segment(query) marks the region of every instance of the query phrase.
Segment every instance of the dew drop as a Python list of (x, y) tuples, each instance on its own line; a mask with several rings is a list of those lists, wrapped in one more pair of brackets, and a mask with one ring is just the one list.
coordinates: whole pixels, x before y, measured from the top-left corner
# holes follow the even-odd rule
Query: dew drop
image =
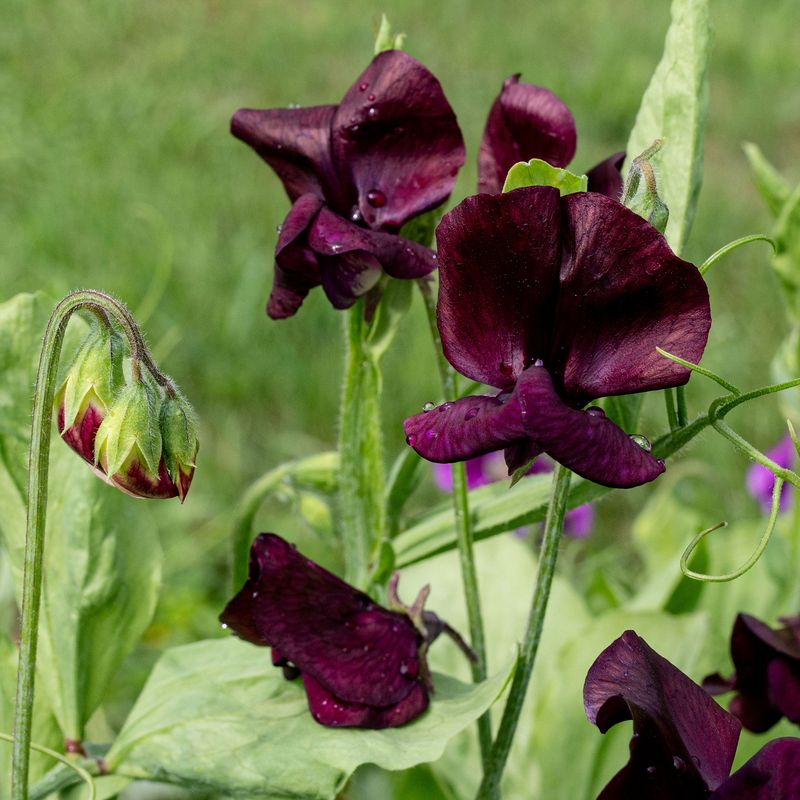
[(648, 766), (646, 770), (649, 775), (654, 775), (657, 771), (655, 766)]
[(377, 108), (373, 107), (369, 107), (367, 111), (367, 115), (369, 119), (373, 120), (377, 119), (379, 113)]
[(424, 412), (428, 412), (432, 410), (436, 407), (434, 403), (431, 401), (427, 401), (422, 407), (422, 411)]
[(297, 109), (301, 108), (301, 107), (299, 103), (294, 103), (294, 102), (288, 104), (288, 108), (291, 109)]
[(691, 755), (692, 760), (698, 768), (701, 766), (701, 762), (699, 758), (695, 755)]
[(366, 91), (369, 85), (367, 82), (364, 82), (359, 85), (359, 90), (363, 92), (364, 91)]
[(257, 591), (253, 591), (252, 594), (252, 599), (257, 599), (259, 595), (259, 592)]
[(628, 437), (640, 447), (647, 452), (649, 452), (652, 450), (652, 446), (649, 440), (645, 436), (638, 434), (632, 434)]
[(227, 630), (229, 626), (225, 623), (223, 623), (222, 622), (221, 627), (223, 630)]
[(363, 221), (363, 216), (358, 205), (354, 205), (351, 209), (350, 214), (350, 219), (355, 223), (359, 223)]
[(399, 669), (401, 675), (406, 675), (408, 672), (408, 666), (406, 662), (405, 661), (401, 661)]
[(370, 205), (376, 208), (380, 208), (386, 205), (387, 200), (386, 196), (382, 191), (375, 189), (368, 191), (366, 199)]
[(334, 253), (338, 253), (342, 250), (342, 246), (339, 244), (333, 244), (329, 247), (331, 247), (331, 251)]
[(682, 772), (686, 770), (686, 765), (683, 759), (678, 756), (673, 756), (673, 766), (677, 771)]
[(543, 367), (544, 363), (542, 359), (537, 358), (533, 363), (534, 368), (535, 367)]
[(348, 132), (351, 134), (356, 134), (360, 129), (360, 125), (356, 124), (355, 124), (348, 127)]
[(455, 403), (449, 401), (444, 403), (439, 406), (439, 412), (442, 412), (447, 410), (452, 407)]
[(406, 438), (406, 442), (409, 446), (413, 447), (416, 443), (417, 439), (417, 436), (413, 434), (409, 434)]
[(376, 97), (374, 94), (370, 93), (368, 96), (368, 101), (373, 102), (375, 101)]
[(586, 410), (589, 415), (600, 418), (605, 417), (605, 413), (603, 409), (598, 406), (591, 406)]
[(432, 441), (438, 438), (438, 433), (433, 430), (429, 430), (425, 432), (425, 436), (427, 440)]
[(468, 410), (465, 415), (464, 421), (469, 421), (473, 419), (479, 412), (479, 408), (473, 407)]
[(509, 376), (513, 374), (513, 365), (509, 362), (500, 362), (499, 366), (499, 370), (501, 374), (505, 376)]
[(283, 229), (283, 225), (282, 224), (278, 224), (276, 227), (276, 232), (280, 234), (281, 233)]

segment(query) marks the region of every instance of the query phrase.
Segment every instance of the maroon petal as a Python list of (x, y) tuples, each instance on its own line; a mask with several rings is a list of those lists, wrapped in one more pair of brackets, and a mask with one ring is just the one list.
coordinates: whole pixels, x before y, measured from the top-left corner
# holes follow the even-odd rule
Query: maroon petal
[(709, 800), (797, 800), (800, 796), (800, 739), (790, 738), (779, 738), (768, 743), (717, 790), (711, 795)]
[(770, 662), (767, 668), (767, 675), (768, 693), (772, 702), (788, 720), (796, 724), (800, 724), (800, 662), (777, 658)]
[(454, 114), (437, 79), (421, 64), (404, 52), (394, 50), (380, 53), (356, 81), (340, 103), (332, 123), (333, 156), (343, 182), (347, 182), (352, 193), (349, 202), (356, 205), (367, 224), (373, 229), (397, 230), (411, 217), (441, 204), (449, 195), (465, 156), (464, 143)]
[(332, 105), (303, 108), (282, 108), (265, 110), (239, 109), (231, 120), (231, 133), (249, 145), (271, 166), (283, 183), (286, 191), (292, 201), (309, 192), (333, 202), (337, 192), (335, 177), (331, 163), (330, 144), (331, 124), (337, 107)]
[(519, 469), (525, 466), (542, 453), (541, 449), (537, 444), (532, 441), (526, 439), (515, 443), (505, 448), (504, 456), (509, 475), (511, 475)]
[(107, 412), (94, 402), (87, 403), (85, 408), (80, 411), (72, 425), (65, 430), (65, 410), (63, 401), (59, 404), (57, 419), (58, 430), (64, 441), (89, 464), (99, 476), (105, 479), (105, 474), (97, 470), (95, 456), (95, 441), (97, 432)]
[(525, 436), (520, 406), (513, 394), (510, 399), (486, 396), (469, 396), (453, 402), (446, 402), (434, 409), (408, 418), (404, 422), (407, 443), (427, 460), (442, 463), (466, 460), (512, 445)]
[(251, 552), (250, 575), (243, 588), (222, 612), (221, 621), (250, 642), (267, 644), (279, 650), (279, 654), (342, 701), (384, 707), (395, 705), (414, 691), (420, 679), (420, 659), (418, 653), (421, 637), (407, 616), (381, 608), (367, 596), (301, 555), (293, 546), (274, 534), (260, 534), (255, 541)]
[(565, 167), (574, 156), (576, 147), (576, 130), (572, 114), (560, 98), (548, 90), (532, 84), (519, 82), (519, 74), (505, 80), (502, 90), (492, 105), (482, 139), (478, 159), (478, 192), (494, 194), (501, 192), (508, 170), (517, 162), (538, 158), (558, 167)]
[(381, 276), (380, 265), (376, 258), (367, 252), (355, 250), (333, 258), (319, 256), (320, 270), (323, 289), (334, 308), (343, 309), (351, 307), (358, 299), (375, 287)]
[(665, 470), (663, 461), (655, 458), (614, 423), (598, 407), (583, 411), (568, 407), (557, 394), (547, 369), (534, 365), (523, 373), (511, 397), (517, 397), (523, 413), (525, 431), (529, 438), (552, 458), (581, 476), (605, 486), (628, 488), (652, 481)]
[(552, 363), (545, 361), (563, 383), (564, 396), (580, 404), (596, 397), (637, 392), (680, 385), (688, 380), (691, 372), (657, 353), (656, 346), (695, 363), (701, 359), (711, 322), (708, 290), (697, 268), (674, 255), (664, 239), (650, 224), (617, 202), (595, 193), (574, 193), (563, 198), (566, 227), (560, 289), (555, 315), (556, 322)]
[(602, 194), (614, 200), (619, 201), (622, 193), (623, 183), (621, 172), (626, 156), (626, 152), (618, 152), (599, 163), (587, 172), (589, 191)]
[(407, 696), (394, 705), (383, 707), (377, 707), (341, 700), (327, 690), (317, 681), (307, 674), (303, 674), (303, 681), (307, 696), (310, 711), (317, 722), (328, 727), (355, 727), (377, 729), (401, 726), (414, 719), (426, 710), (429, 701), (427, 692), (422, 683), (417, 682)]
[(366, 253), (374, 258), (387, 274), (395, 278), (416, 279), (429, 274), (437, 267), (437, 256), (433, 251), (424, 246), (393, 234), (372, 231), (359, 226), (328, 209), (323, 209), (316, 218), (309, 235), (309, 242), (316, 252), (327, 257), (338, 258), (347, 253), (354, 252)]
[(469, 197), (444, 216), (436, 231), (440, 266), (440, 285), (437, 315), (444, 352), (449, 362), (465, 376), (498, 388), (511, 389), (518, 375), (536, 358), (546, 358), (549, 350), (558, 277), (560, 217), (558, 189), (546, 187), (522, 188), (502, 195), (481, 195)]
[(584, 688), (584, 700), (587, 717), (604, 733), (616, 723), (629, 719), (633, 720), (634, 733), (630, 745), (630, 760), (605, 788), (597, 800), (675, 800), (700, 800), (726, 781), (733, 761), (740, 730), (738, 721), (722, 709), (695, 683), (652, 649), (634, 631), (627, 631), (600, 654), (588, 672)]
[(267, 306), (267, 313), (273, 319), (283, 319), (294, 315), (311, 289), (320, 284), (321, 280), (317, 256), (309, 246), (307, 240), (307, 231), (315, 217), (323, 206), (323, 201), (313, 194), (306, 194), (295, 201), (282, 225), (276, 249), (273, 286)]

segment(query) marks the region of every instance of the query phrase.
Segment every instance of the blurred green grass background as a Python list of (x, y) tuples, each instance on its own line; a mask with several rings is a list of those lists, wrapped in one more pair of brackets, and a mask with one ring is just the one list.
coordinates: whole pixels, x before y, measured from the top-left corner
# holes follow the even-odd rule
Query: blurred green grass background
[[(199, 412), (202, 431), (197, 476), (185, 507), (157, 506), (147, 516), (160, 529), (166, 552), (164, 593), (149, 640), (152, 648), (217, 633), (216, 614), (228, 594), (228, 540), (232, 509), (247, 484), (281, 461), (335, 446), (341, 367), (341, 319), (315, 291), (295, 318), (276, 324), (264, 315), (277, 227), (289, 205), (271, 170), (227, 132), (234, 109), (336, 102), (371, 58), (374, 29), (382, 11), (408, 36), (405, 48), (437, 74), (460, 120), (469, 155), (454, 192), (454, 202), (475, 191), (477, 147), (489, 106), (505, 77), (516, 72), (557, 92), (574, 111), (580, 136), (575, 168), (583, 169), (624, 146), (644, 89), (660, 56), (670, 11), (668, 2), (574, 0), (558, 3), (396, 0), (390, 3), (281, 2), (3, 0), (0, 87), (0, 273), (3, 297), (42, 288), (56, 298), (74, 287), (107, 289), (146, 317), (147, 334), (162, 367), (176, 378)], [(698, 262), (731, 238), (770, 229), (770, 222), (751, 181), (740, 142), (752, 140), (795, 182), (800, 176), (800, 67), (790, 34), (797, 28), (797, 0), (714, 0), (712, 8), (715, 37), (704, 187), (687, 257)], [(770, 359), (785, 332), (777, 287), (769, 271), (767, 246), (755, 245), (735, 253), (709, 273), (714, 323), (706, 364), (746, 388), (769, 382)], [(438, 395), (433, 357), (421, 309), (416, 305), (387, 360), (384, 406), (387, 455), (403, 448), (400, 420)], [(713, 467), (717, 480), (696, 492), (710, 522), (758, 513), (743, 489), (744, 461), (723, 442), (707, 434), (688, 454)], [(632, 516), (651, 490), (644, 487), (601, 503), (593, 550), (625, 540)], [(777, 402), (767, 398), (730, 418), (742, 433), (765, 449), (782, 431)], [(292, 537), (298, 524), (289, 509), (273, 503), (258, 519), (267, 527)], [(642, 432), (654, 437), (664, 425), (661, 397), (653, 397)], [(715, 392), (695, 379), (688, 395), (696, 412)]]

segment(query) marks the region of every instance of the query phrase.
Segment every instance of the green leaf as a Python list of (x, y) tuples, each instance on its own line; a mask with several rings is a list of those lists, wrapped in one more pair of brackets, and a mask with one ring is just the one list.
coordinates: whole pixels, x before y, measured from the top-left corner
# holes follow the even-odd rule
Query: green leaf
[(638, 425), (643, 399), (643, 394), (634, 394), (619, 396), (611, 396), (604, 399), (602, 404), (608, 417), (628, 433), (634, 433)]
[(661, 138), (665, 140), (663, 148), (652, 160), (657, 172), (659, 191), (670, 212), (665, 236), (675, 252), (680, 254), (688, 237), (702, 180), (702, 150), (708, 103), (708, 71), (710, 48), (710, 28), (708, 0), (673, 0), (671, 10), (672, 21), (666, 37), (664, 52), (645, 93), (627, 145), (628, 162), (651, 146), (654, 141)]
[[(147, 509), (98, 479), (81, 459), (55, 435), (52, 440), (39, 655), (39, 685), (44, 689), (65, 737), (83, 739), (84, 724), (99, 705), (110, 682), (152, 618), (160, 581), (160, 545)], [(0, 305), (0, 509), (0, 530), (11, 567), (18, 599), (21, 595), (27, 489), (26, 468), (30, 430), (31, 398), (42, 335), (53, 305), (41, 295), (25, 294)], [(69, 325), (65, 354), (87, 330), (77, 318)]]
[(800, 185), (798, 185), (783, 205), (773, 230), (773, 237), (776, 251), (772, 261), (773, 268), (778, 277), (794, 322), (800, 321)]
[(765, 157), (759, 147), (755, 144), (747, 142), (742, 145), (753, 175), (755, 184), (773, 217), (777, 218), (790, 195), (791, 189), (788, 183)]
[(369, 327), (365, 346), (371, 353), (376, 362), (382, 358), (391, 344), (403, 319), (411, 306), (414, 285), (413, 281), (389, 279)]
[(398, 49), (402, 49), (406, 37), (405, 33), (394, 34), (386, 14), (382, 14), (381, 19), (374, 46), (374, 52), (376, 55), (387, 50)]
[(520, 162), (512, 166), (507, 175), (503, 188), (503, 192), (507, 192), (517, 188), (533, 186), (546, 186), (558, 188), (562, 196), (574, 193), (587, 191), (589, 178), (585, 175), (577, 175), (563, 168), (557, 168), (540, 159), (532, 159), (527, 162)]
[(370, 763), (396, 771), (439, 758), (447, 741), (474, 721), (499, 697), (514, 670), (507, 668), (478, 686), (468, 686), (452, 678), (434, 675), (436, 693), (428, 711), (412, 723), (399, 728), (378, 731), (326, 728), (316, 723), (310, 715), (301, 682), (289, 682), (271, 665), (268, 651), (233, 638), (200, 642), (169, 650), (161, 657), (107, 758), (110, 768), (120, 774), (215, 790), (232, 796), (334, 800), (358, 765)]

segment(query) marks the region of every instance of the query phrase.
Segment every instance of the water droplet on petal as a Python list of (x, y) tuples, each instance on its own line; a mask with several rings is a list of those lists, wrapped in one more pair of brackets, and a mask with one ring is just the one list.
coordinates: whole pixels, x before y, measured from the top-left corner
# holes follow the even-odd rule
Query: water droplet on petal
[(422, 407), (422, 411), (424, 412), (428, 412), (432, 410), (437, 406), (434, 405), (436, 404), (431, 401), (427, 401)]
[(376, 208), (380, 208), (386, 205), (387, 200), (386, 196), (381, 190), (373, 189), (367, 193), (366, 199), (370, 205)]
[(301, 107), (299, 103), (289, 103), (288, 106), (289, 109), (298, 109)]
[(404, 675), (408, 673), (408, 666), (406, 662), (405, 661), (401, 661), (399, 669), (401, 675)]
[(278, 224), (276, 227), (276, 232), (280, 234), (281, 233), (283, 229), (283, 225), (282, 224)]
[(259, 595), (259, 592), (257, 591), (253, 591), (252, 594), (252, 599), (257, 599)]
[(415, 446), (417, 440), (417, 436), (413, 434), (409, 434), (406, 438), (406, 442), (409, 446), (414, 447), (414, 444)]
[(373, 102), (375, 101), (376, 97), (374, 94), (370, 93), (368, 96), (368, 101)]
[(468, 410), (465, 415), (464, 421), (469, 421), (473, 419), (479, 412), (479, 407), (473, 407)]
[(223, 630), (227, 630), (229, 626), (225, 623), (223, 623), (222, 622), (221, 627)]
[(543, 367), (544, 363), (542, 359), (537, 358), (533, 363), (534, 368), (535, 367)]
[(682, 772), (686, 770), (686, 765), (683, 759), (678, 756), (673, 756), (673, 766), (677, 771)]
[(698, 768), (701, 766), (701, 762), (699, 758), (695, 755), (691, 755), (692, 760)]
[(364, 90), (365, 92), (369, 85), (367, 82), (362, 82), (359, 86), (359, 90), (363, 92)]
[(597, 406), (591, 406), (586, 410), (589, 415), (596, 417), (605, 417), (605, 412), (601, 407)]
[(649, 452), (652, 450), (652, 446), (649, 440), (645, 436), (638, 434), (631, 434), (629, 437), (632, 441), (640, 447), (647, 452)]
[(356, 124), (355, 124), (348, 127), (348, 132), (351, 134), (356, 134), (360, 129), (360, 125)]
[(501, 374), (505, 376), (509, 376), (513, 374), (513, 365), (509, 362), (500, 362), (499, 366), (499, 370)]
[(428, 441), (432, 441), (438, 438), (438, 434), (435, 430), (430, 429), (425, 432), (425, 437)]
[(374, 107), (370, 107), (367, 111), (367, 115), (369, 119), (373, 120), (377, 119), (379, 114), (378, 109)]
[(655, 766), (648, 766), (646, 770), (649, 775), (654, 775), (657, 771)]
[(343, 247), (339, 244), (331, 244), (331, 250), (333, 253), (337, 253), (341, 251)]
[(355, 223), (359, 223), (363, 221), (363, 216), (358, 205), (354, 205), (351, 209), (350, 214), (350, 219)]
[(452, 407), (455, 403), (449, 401), (444, 403), (439, 406), (439, 412), (442, 412), (447, 410)]

